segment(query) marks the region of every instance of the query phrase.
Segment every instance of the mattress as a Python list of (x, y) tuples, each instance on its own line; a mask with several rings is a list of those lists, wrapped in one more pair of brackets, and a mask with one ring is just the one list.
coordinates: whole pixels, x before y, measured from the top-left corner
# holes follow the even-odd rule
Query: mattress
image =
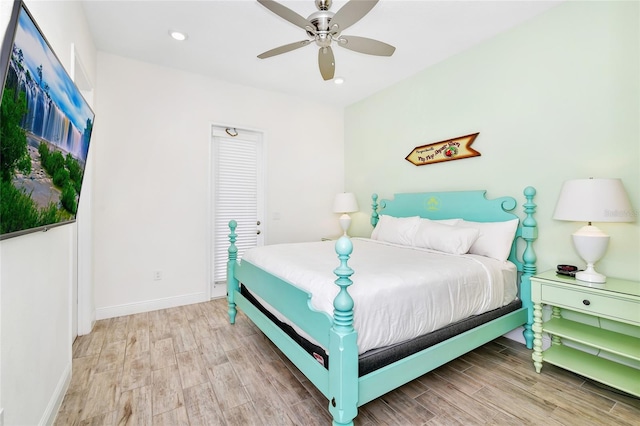
[[(419, 336), (413, 339), (385, 347), (373, 349), (359, 355), (358, 362), (358, 376), (363, 376), (385, 366), (465, 332), (521, 308), (523, 303), (519, 300), (515, 300), (504, 306), (482, 314), (469, 317), (441, 328), (433, 332)], [(246, 298), (308, 353), (327, 369), (329, 365), (329, 356), (325, 349), (303, 337), (294, 330), (292, 326), (279, 320), (272, 313), (259, 303), (255, 297), (247, 290), (245, 286), (241, 285), (240, 291)]]
[[(517, 271), (514, 264), (476, 255), (455, 255), (361, 238), (352, 238), (354, 249), (348, 264), (355, 272), (351, 277), (353, 284), (347, 289), (354, 300), (354, 327), (358, 333), (359, 355), (377, 348), (385, 348), (414, 339), (463, 320), (508, 305), (517, 298)], [(333, 271), (339, 264), (332, 241), (272, 245), (253, 248), (245, 252), (241, 262), (249, 262), (295, 285), (311, 294), (311, 304), (314, 309), (333, 315), (333, 300), (338, 292)], [(297, 325), (293, 323), (257, 296), (258, 301), (280, 321), (290, 326), (298, 334), (313, 344), (318, 344)]]

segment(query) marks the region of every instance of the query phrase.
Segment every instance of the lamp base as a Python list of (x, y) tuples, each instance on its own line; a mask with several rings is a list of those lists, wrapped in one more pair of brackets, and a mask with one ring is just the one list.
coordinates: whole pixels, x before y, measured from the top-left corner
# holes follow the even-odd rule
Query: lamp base
[(340, 216), (339, 221), (340, 225), (343, 230), (344, 231), (343, 236), (348, 236), (347, 231), (351, 223), (351, 220), (350, 216), (346, 213), (345, 213)]
[(572, 235), (575, 249), (583, 260), (586, 262), (586, 269), (576, 273), (575, 278), (578, 280), (591, 283), (606, 283), (606, 276), (596, 271), (593, 265), (604, 256), (608, 246), (610, 237), (595, 226), (588, 225), (583, 227)]
[(591, 283), (606, 283), (606, 276), (596, 271), (595, 270), (592, 265), (587, 265), (587, 269), (583, 271), (580, 271), (575, 274), (575, 277), (577, 280)]

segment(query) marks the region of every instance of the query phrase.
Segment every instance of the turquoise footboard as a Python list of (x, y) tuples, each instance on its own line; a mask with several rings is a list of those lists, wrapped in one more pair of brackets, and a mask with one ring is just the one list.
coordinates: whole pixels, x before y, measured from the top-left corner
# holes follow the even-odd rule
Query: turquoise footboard
[[(334, 313), (333, 317), (312, 308), (310, 303), (311, 295), (286, 281), (266, 273), (249, 262), (238, 263), (236, 259), (235, 234), (236, 223), (232, 220), (229, 225), (231, 229), (228, 268), (228, 300), (230, 321), (234, 324), (238, 306), (330, 401), (329, 409), (334, 419), (334, 424), (351, 424), (357, 413), (358, 399), (358, 360), (357, 335), (353, 327), (353, 301), (346, 288), (353, 283), (350, 278), (354, 271), (346, 264), (353, 248), (350, 238), (345, 237), (340, 238), (335, 246), (341, 263), (334, 271), (338, 278), (335, 282), (341, 289), (334, 300)], [(240, 282), (250, 284), (251, 291), (296, 324), (325, 348), (329, 348), (331, 362), (328, 370), (311, 356), (241, 294), (239, 287)]]
[[(358, 407), (518, 327), (524, 327), (523, 333), (528, 349), (533, 346), (533, 309), (530, 293), (530, 278), (536, 271), (533, 243), (537, 237), (537, 225), (533, 216), (536, 206), (533, 202), (536, 190), (528, 186), (524, 191), (526, 201), (523, 205), (526, 216), (521, 222), (515, 238), (525, 241), (521, 258), (517, 257), (515, 240), (510, 258), (521, 273), (519, 296), (522, 302), (521, 308), (358, 378), (358, 357), (357, 334), (353, 326), (353, 301), (348, 291), (353, 271), (347, 263), (354, 247), (348, 237), (342, 237), (335, 243), (339, 264), (334, 271), (340, 291), (334, 300), (333, 317), (313, 309), (310, 303), (311, 295), (293, 284), (272, 275), (248, 262), (237, 260), (235, 221), (230, 222), (230, 235), (229, 258), (227, 267), (228, 301), (230, 320), (233, 324), (239, 307), (315, 386), (328, 399), (334, 425), (353, 425)], [(516, 207), (515, 200), (510, 197), (487, 201), (484, 191), (407, 194), (395, 194), (397, 202), (382, 200), (383, 213), (403, 217), (414, 215), (438, 219), (458, 217), (478, 221), (505, 221), (518, 216), (508, 212)], [(292, 321), (331, 353), (328, 370), (308, 353), (240, 293), (239, 283), (245, 284), (252, 292)], [(373, 195), (372, 225), (376, 225), (379, 216), (377, 195)], [(438, 209), (435, 213), (430, 202), (438, 202)]]

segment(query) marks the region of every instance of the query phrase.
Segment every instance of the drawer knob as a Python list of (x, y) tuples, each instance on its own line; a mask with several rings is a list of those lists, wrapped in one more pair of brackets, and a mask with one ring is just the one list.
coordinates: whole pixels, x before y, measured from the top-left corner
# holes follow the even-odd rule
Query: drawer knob
[(583, 300), (583, 304), (586, 306), (589, 306), (590, 305), (590, 301), (588, 299), (584, 299), (586, 300)]

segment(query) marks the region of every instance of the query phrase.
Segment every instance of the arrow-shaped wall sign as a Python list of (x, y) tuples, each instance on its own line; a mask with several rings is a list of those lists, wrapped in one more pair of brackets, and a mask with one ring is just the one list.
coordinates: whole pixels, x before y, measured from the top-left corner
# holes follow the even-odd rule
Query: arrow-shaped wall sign
[(473, 157), (482, 155), (478, 152), (470, 147), (479, 133), (476, 133), (417, 147), (404, 159), (417, 166)]

